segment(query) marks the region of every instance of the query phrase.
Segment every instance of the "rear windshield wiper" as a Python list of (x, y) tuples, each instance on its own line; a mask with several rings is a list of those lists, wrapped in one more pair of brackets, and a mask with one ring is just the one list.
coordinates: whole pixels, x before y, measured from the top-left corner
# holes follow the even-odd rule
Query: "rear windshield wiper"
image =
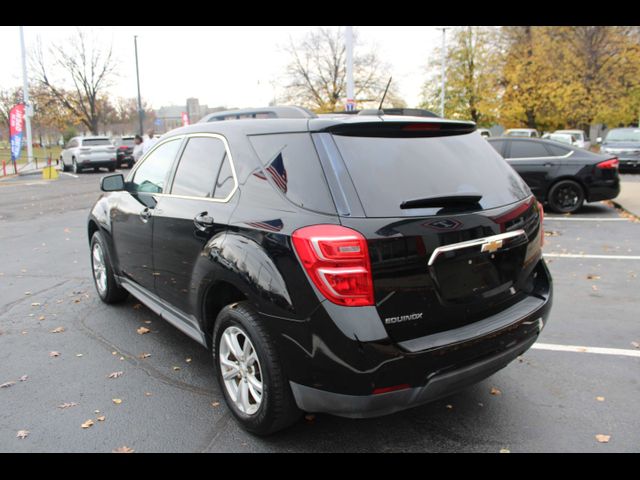
[(482, 195), (477, 193), (461, 193), (459, 194), (450, 194), (433, 197), (429, 197), (404, 201), (400, 206), (401, 209), (424, 208), (450, 207), (467, 206), (473, 206), (478, 204), (482, 197)]

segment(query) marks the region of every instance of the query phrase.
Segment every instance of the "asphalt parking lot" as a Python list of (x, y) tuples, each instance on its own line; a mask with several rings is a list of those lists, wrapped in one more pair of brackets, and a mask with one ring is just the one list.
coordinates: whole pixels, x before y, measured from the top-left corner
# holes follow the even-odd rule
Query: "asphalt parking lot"
[[(640, 223), (619, 214), (613, 207), (595, 202), (573, 216), (547, 215), (545, 253), (555, 282), (555, 299), (550, 320), (538, 343), (521, 358), (480, 384), (440, 401), (386, 417), (367, 420), (349, 420), (320, 414), (270, 438), (257, 438), (239, 429), (225, 405), (207, 351), (132, 299), (115, 307), (102, 304), (95, 291), (90, 274), (86, 221), (88, 210), (98, 195), (98, 182), (103, 173), (65, 174), (55, 181), (44, 181), (35, 176), (0, 180), (0, 385), (0, 429), (0, 451), (109, 452), (124, 445), (138, 452), (292, 452), (296, 451), (415, 452), (636, 452), (640, 451), (640, 324), (638, 294), (640, 283)], [(600, 443), (595, 435), (609, 435), (608, 443)], [(150, 328), (150, 333), (137, 334), (138, 327)], [(29, 432), (25, 439), (16, 437), (21, 429)], [(80, 427), (89, 419), (93, 426)]]

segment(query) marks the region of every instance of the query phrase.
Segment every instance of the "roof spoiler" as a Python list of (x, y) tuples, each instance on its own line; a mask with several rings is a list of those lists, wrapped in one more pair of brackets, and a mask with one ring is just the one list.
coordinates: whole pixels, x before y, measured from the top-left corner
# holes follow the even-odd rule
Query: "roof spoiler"
[(474, 122), (430, 121), (401, 121), (403, 122), (394, 121), (392, 122), (372, 122), (344, 123), (333, 125), (326, 127), (323, 131), (336, 135), (347, 136), (370, 137), (391, 137), (406, 138), (429, 137), (438, 137), (460, 135), (471, 133), (476, 130), (476, 126)]

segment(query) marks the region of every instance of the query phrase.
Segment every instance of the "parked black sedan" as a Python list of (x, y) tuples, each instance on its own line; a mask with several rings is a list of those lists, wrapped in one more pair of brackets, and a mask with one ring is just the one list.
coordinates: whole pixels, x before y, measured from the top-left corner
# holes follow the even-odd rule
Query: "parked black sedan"
[(559, 213), (572, 213), (580, 209), (583, 203), (616, 198), (620, 191), (618, 170), (619, 162), (616, 156), (596, 153), (550, 140), (528, 138), (494, 137), (487, 140), (523, 178), (539, 201), (547, 204), (550, 210)]

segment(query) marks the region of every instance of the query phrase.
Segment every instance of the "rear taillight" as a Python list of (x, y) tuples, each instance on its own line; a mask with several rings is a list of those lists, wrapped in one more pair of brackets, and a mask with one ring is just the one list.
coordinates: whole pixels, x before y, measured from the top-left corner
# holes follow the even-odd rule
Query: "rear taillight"
[(294, 232), (292, 236), (293, 245), (304, 268), (314, 284), (327, 299), (335, 304), (347, 306), (369, 306), (374, 304), (373, 284), (368, 249), (366, 239), (357, 231), (337, 225), (317, 225), (302, 228)]
[(544, 209), (542, 203), (538, 202), (538, 207), (540, 219), (540, 246), (543, 247), (544, 243), (544, 223), (543, 225), (544, 219)]
[(615, 169), (619, 168), (619, 162), (618, 158), (615, 157), (608, 160), (606, 160), (597, 164), (596, 167), (600, 169)]
[(128, 148), (128, 147), (123, 145), (124, 146), (117, 147), (121, 150), (127, 150)]

